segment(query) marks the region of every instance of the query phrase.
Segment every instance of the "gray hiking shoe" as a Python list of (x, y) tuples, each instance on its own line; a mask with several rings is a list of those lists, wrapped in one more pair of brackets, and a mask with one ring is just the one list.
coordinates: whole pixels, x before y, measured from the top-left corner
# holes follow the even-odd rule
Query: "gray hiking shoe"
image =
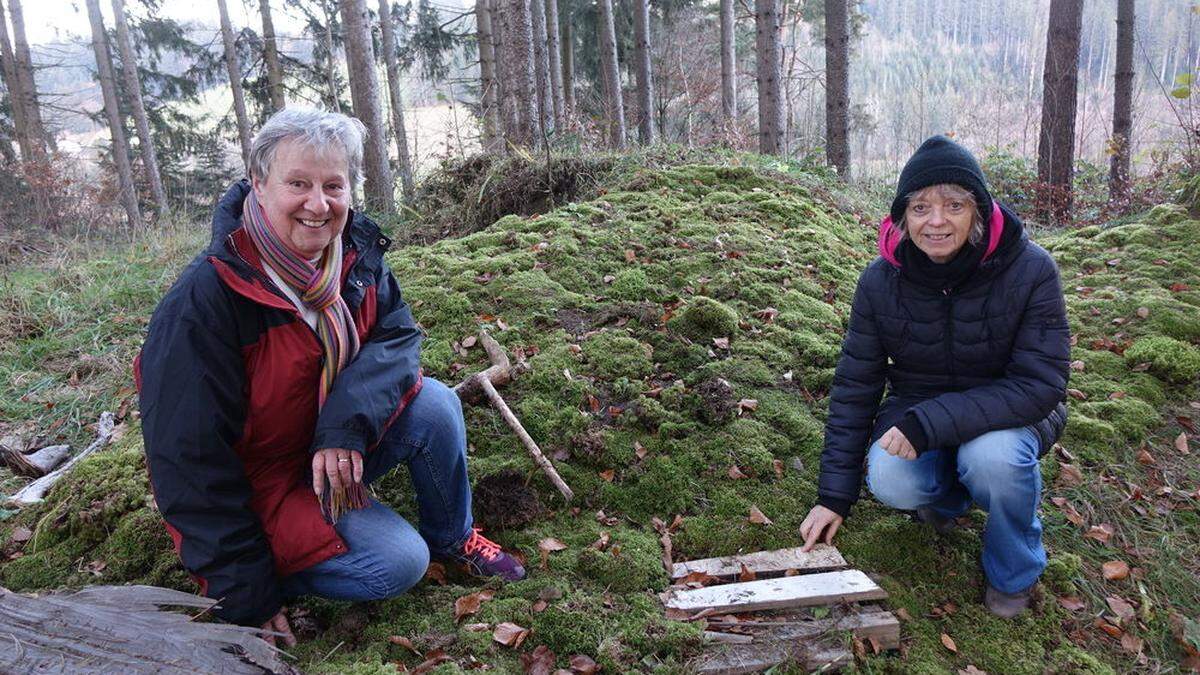
[(985, 596), (985, 605), (994, 615), (1007, 619), (1015, 618), (1029, 608), (1031, 603), (1033, 586), (1015, 594), (1007, 594), (995, 589), (989, 582)]
[(916, 516), (919, 521), (930, 525), (938, 535), (945, 535), (957, 528), (957, 524), (956, 519), (947, 517), (942, 515), (933, 509), (928, 507), (916, 508)]

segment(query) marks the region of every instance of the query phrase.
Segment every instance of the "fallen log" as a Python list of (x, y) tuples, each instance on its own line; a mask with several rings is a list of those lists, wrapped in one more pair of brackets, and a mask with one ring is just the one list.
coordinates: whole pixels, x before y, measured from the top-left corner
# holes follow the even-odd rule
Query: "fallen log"
[(98, 586), (62, 594), (23, 595), (0, 588), (0, 672), (139, 673), (228, 673), (254, 675), (272, 673), (289, 675), (298, 672), (282, 660), (280, 651), (257, 636), (257, 628), (194, 621), (194, 616), (160, 609), (167, 606), (210, 609), (218, 603), (213, 600), (174, 590), (149, 586)]
[(106, 446), (111, 439), (115, 428), (115, 417), (113, 413), (107, 411), (102, 413), (97, 425), (97, 437), (92, 444), (55, 470), (34, 481), (9, 497), (7, 501), (18, 506), (25, 506), (41, 502), (52, 486), (57, 482), (79, 461), (96, 451)]

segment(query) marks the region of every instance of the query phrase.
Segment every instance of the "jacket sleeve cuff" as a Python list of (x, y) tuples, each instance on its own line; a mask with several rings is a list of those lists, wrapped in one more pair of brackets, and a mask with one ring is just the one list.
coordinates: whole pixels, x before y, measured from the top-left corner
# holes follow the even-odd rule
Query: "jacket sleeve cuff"
[(849, 515), (853, 502), (849, 500), (833, 497), (826, 495), (818, 495), (818, 504), (832, 510), (840, 516), (845, 518)]
[(330, 448), (341, 448), (365, 454), (366, 444), (365, 434), (358, 430), (342, 428), (316, 429), (311, 448), (311, 453)]
[(896, 425), (897, 428), (906, 438), (919, 455), (928, 449), (928, 439), (921, 423), (916, 414), (910, 410), (901, 419)]

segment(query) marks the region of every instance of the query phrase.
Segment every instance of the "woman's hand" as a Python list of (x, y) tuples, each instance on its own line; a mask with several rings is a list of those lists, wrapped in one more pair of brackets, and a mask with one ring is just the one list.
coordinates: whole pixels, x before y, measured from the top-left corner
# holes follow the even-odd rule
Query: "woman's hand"
[(820, 539), (823, 532), (825, 534), (824, 543), (831, 544), (834, 536), (843, 522), (844, 518), (825, 506), (819, 505), (813, 507), (799, 528), (800, 535), (805, 541), (802, 551), (809, 552)]
[(314, 455), (312, 461), (312, 469), (313, 489), (319, 500), (323, 496), (325, 484), (324, 478), (328, 478), (330, 486), (336, 491), (340, 489), (362, 481), (363, 473), (363, 459), (360, 453), (342, 448), (328, 448), (317, 451)]
[(890, 454), (906, 460), (914, 460), (917, 456), (917, 452), (907, 438), (897, 427), (893, 426), (887, 430), (881, 438), (879, 442), (882, 448)]
[(286, 616), (286, 608), (281, 608), (275, 616), (262, 624), (261, 628), (265, 631), (269, 631), (283, 634), (279, 636), (268, 634), (263, 634), (261, 638), (273, 645), (277, 644), (277, 637), (282, 640), (283, 644), (288, 647), (295, 646), (297, 641), (292, 632)]

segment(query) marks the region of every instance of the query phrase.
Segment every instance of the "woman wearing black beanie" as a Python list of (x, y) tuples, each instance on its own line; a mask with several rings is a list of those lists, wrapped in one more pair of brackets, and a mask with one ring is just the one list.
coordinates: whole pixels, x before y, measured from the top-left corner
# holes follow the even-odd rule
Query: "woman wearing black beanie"
[(1057, 267), (1047, 252), (1029, 240), (1017, 215), (992, 199), (979, 164), (968, 150), (940, 134), (925, 141), (902, 169), (890, 215), (880, 224), (879, 256), (861, 274), (832, 388), (818, 490), (818, 501), (800, 528), (807, 548), (831, 540), (859, 497), (865, 455), (867, 485), (879, 502), (912, 512), (944, 534), (974, 502), (990, 514), (984, 532), (983, 568), (987, 578), (986, 604), (997, 616), (1014, 617), (1029, 606), (1030, 591), (1047, 564), (1038, 512), (1041, 493), (1040, 457), (1056, 441), (1066, 422), (1064, 399), (1069, 368), (1069, 330)]

